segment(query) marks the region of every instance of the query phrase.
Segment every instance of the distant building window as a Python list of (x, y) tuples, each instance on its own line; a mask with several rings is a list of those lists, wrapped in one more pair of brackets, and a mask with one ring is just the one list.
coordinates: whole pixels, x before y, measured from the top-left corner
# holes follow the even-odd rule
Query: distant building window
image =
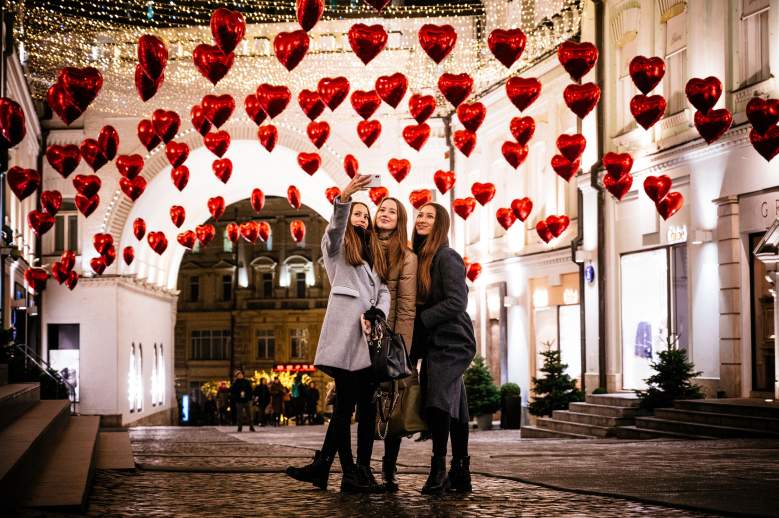
[(263, 297), (268, 298), (273, 297), (273, 274), (269, 272), (262, 273), (262, 289)]
[(228, 234), (227, 227), (225, 227), (223, 231), (223, 251), (228, 253), (233, 252), (233, 243), (230, 239)]
[(60, 253), (66, 250), (78, 251), (78, 218), (75, 205), (72, 200), (64, 200), (59, 212), (55, 218), (54, 237), (54, 253)]
[(629, 73), (629, 63), (636, 54), (636, 40), (635, 39), (626, 43), (618, 49), (618, 77), (617, 88), (618, 92), (617, 113), (617, 128), (621, 133), (630, 130), (634, 125), (634, 120), (629, 109), (631, 99), (637, 92)]
[(306, 276), (305, 272), (296, 272), (296, 298), (306, 298)]
[(222, 275), (222, 300), (227, 301), (232, 300), (233, 294), (233, 275)]
[(189, 286), (189, 302), (198, 302), (200, 297), (199, 289), (200, 287), (200, 280), (199, 276), (191, 276)]
[(224, 360), (228, 358), (228, 353), (230, 342), (230, 330), (193, 330), (191, 334), (191, 348), (193, 360)]
[(672, 115), (686, 109), (686, 100), (685, 89), (686, 83), (689, 78), (687, 74), (686, 14), (680, 14), (668, 20), (666, 27), (665, 57), (666, 73), (664, 77), (663, 92), (667, 102), (667, 113)]
[(275, 359), (275, 332), (271, 329), (262, 329), (257, 331), (257, 347), (256, 358), (263, 360)]
[(290, 329), (290, 342), (291, 360), (300, 360), (305, 359), (307, 355), (308, 335), (308, 329), (304, 328)]
[(767, 80), (770, 76), (769, 57), (769, 17), (770, 11), (768, 1), (757, 1), (743, 2), (744, 10), (740, 24), (741, 35), (740, 39), (741, 51), (741, 87), (747, 86)]

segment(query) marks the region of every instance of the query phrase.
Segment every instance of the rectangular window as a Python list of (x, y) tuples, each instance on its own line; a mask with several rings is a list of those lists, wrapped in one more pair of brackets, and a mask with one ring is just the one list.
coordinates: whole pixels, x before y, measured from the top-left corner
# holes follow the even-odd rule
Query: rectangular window
[(198, 302), (200, 297), (199, 289), (200, 285), (200, 280), (199, 276), (191, 276), (189, 286), (189, 302)]
[(272, 273), (267, 272), (262, 274), (262, 289), (263, 297), (268, 298), (273, 297), (273, 277)]
[(290, 342), (291, 360), (301, 360), (306, 358), (307, 353), (308, 331), (306, 328), (299, 328), (290, 330)]
[(752, 13), (746, 10), (748, 6), (745, 5), (745, 14), (742, 18), (740, 24), (741, 35), (740, 39), (741, 49), (741, 86), (746, 87), (766, 80), (770, 77), (769, 58), (769, 13), (768, 2), (745, 1), (744, 4), (753, 3), (766, 5), (760, 10), (751, 9)]
[(686, 108), (686, 97), (684, 91), (688, 79), (687, 68), (687, 52), (686, 13), (672, 17), (666, 24), (665, 60), (666, 68), (666, 73), (664, 77), (663, 92), (667, 102), (667, 113), (671, 115), (679, 112)]
[(306, 298), (306, 274), (303, 272), (296, 272), (296, 298)]
[(78, 251), (78, 216), (75, 212), (75, 205), (73, 201), (64, 199), (60, 210), (55, 218), (54, 235), (54, 253), (60, 253), (66, 250)]
[(233, 294), (233, 275), (222, 275), (222, 300), (227, 301), (232, 300)]
[(191, 334), (191, 355), (193, 360), (224, 360), (228, 358), (230, 342), (230, 330), (193, 330)]
[(257, 347), (256, 358), (262, 360), (271, 360), (275, 358), (275, 332), (271, 329), (263, 329), (257, 331)]
[(629, 63), (636, 54), (636, 39), (631, 40), (618, 49), (618, 69), (617, 74), (618, 78), (617, 85), (618, 102), (617, 107), (617, 128), (620, 133), (626, 132), (636, 126), (630, 110), (630, 104), (632, 97), (638, 93), (629, 74)]

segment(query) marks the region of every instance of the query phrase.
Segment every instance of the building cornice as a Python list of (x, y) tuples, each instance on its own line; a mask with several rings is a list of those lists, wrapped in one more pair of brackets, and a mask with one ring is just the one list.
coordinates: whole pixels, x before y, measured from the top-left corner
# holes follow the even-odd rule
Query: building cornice
[(103, 275), (94, 277), (81, 276), (79, 280), (80, 285), (86, 287), (93, 286), (97, 287), (114, 286), (125, 288), (145, 295), (149, 295), (162, 300), (175, 303), (178, 300), (179, 290), (171, 290), (135, 277), (112, 275)]

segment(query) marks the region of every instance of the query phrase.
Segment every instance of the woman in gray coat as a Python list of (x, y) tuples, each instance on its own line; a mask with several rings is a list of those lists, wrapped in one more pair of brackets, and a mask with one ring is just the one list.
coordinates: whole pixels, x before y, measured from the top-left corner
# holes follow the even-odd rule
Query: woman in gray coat
[[(289, 467), (286, 472), (289, 476), (325, 489), (334, 455), (338, 452), (343, 472), (341, 492), (375, 492), (381, 490), (369, 469), (375, 430), (376, 409), (373, 399), (375, 386), (371, 373), (371, 362), (365, 335), (370, 331), (371, 313), (378, 312), (382, 318), (389, 314), (390, 296), (384, 279), (374, 269), (371, 249), (370, 218), (366, 204), (351, 201), (351, 195), (366, 186), (370, 180), (370, 176), (362, 175), (354, 178), (334, 201), (334, 212), (322, 240), (324, 264), (331, 286), (330, 295), (314, 362), (316, 367), (334, 378), (337, 396), (334, 410), (321, 451), (316, 452), (313, 463), (301, 468)], [(355, 407), (359, 410), (357, 465), (352, 458), (350, 426)]]
[[(424, 408), (433, 444), (433, 453), (430, 473), (422, 492), (426, 494), (438, 494), (447, 491), (471, 492), (468, 449), (468, 423), (469, 419), (463, 375), (475, 356), (475, 339), (471, 319), (466, 312), (468, 292), (465, 282), (465, 266), (462, 257), (448, 246), (449, 214), (440, 204), (428, 203), (419, 209), (412, 238), (415, 251), (418, 257), (418, 303), (411, 354), (413, 359), (422, 359), (420, 378), (424, 396)], [(449, 435), (452, 439), (452, 466), (447, 477), (445, 460)]]

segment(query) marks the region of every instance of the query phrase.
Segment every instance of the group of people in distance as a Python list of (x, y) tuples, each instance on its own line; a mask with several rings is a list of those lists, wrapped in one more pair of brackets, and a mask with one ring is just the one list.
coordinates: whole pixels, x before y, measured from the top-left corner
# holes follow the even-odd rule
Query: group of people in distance
[[(463, 375), (475, 355), (475, 339), (471, 320), (466, 312), (468, 291), (465, 282), (465, 265), (461, 256), (448, 245), (450, 218), (446, 209), (437, 203), (427, 203), (418, 209), (410, 243), (407, 234), (408, 213), (399, 199), (387, 197), (379, 204), (373, 222), (367, 204), (352, 200), (352, 195), (368, 186), (371, 177), (357, 174), (334, 201), (334, 211), (322, 240), (324, 263), (331, 286), (331, 292), (314, 362), (317, 368), (334, 378), (336, 395), (334, 411), (321, 448), (307, 466), (286, 468), (289, 476), (326, 489), (331, 466), (337, 452), (343, 473), (340, 491), (365, 493), (397, 491), (396, 467), (402, 437), (386, 437), (382, 467), (383, 484), (378, 483), (370, 468), (376, 423), (375, 382), (371, 374), (371, 362), (366, 340), (376, 313), (385, 318), (392, 329), (403, 337), (413, 364), (421, 364), (419, 374), (423, 397), (422, 414), (427, 423), (432, 441), (432, 454), (429, 476), (421, 491), (425, 494), (440, 494), (447, 491), (468, 492), (472, 490), (468, 454), (468, 410)], [(357, 462), (352, 456), (350, 424), (356, 407), (358, 415)], [(445, 461), (450, 436), (452, 444), (452, 461), (448, 474)]]

